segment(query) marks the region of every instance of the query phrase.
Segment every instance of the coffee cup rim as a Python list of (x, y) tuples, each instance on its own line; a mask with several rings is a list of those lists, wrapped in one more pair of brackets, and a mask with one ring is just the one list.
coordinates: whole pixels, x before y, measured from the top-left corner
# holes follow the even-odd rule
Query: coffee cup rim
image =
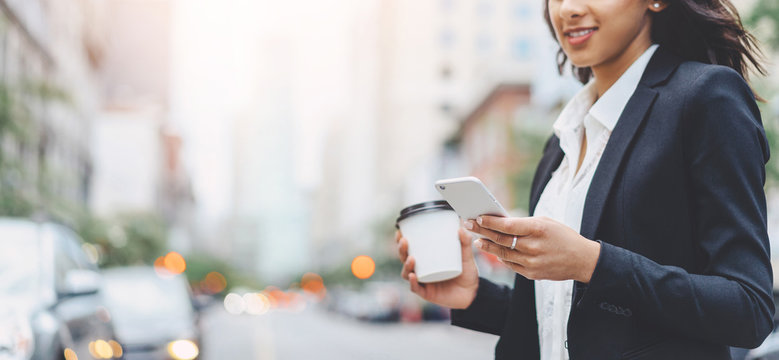
[(434, 201), (429, 201), (411, 205), (405, 208), (400, 211), (400, 215), (396, 221), (395, 227), (399, 229), (399, 223), (409, 217), (420, 213), (425, 212), (439, 210), (449, 210), (453, 211), (453, 209), (447, 201), (443, 200), (436, 200)]

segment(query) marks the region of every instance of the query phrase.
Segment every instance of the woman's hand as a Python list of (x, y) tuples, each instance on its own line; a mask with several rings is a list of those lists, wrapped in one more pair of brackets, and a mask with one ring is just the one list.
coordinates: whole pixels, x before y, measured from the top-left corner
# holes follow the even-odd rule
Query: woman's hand
[(471, 248), (471, 236), (461, 229), (458, 232), (462, 253), (462, 273), (457, 277), (439, 282), (420, 284), (414, 271), (415, 263), (413, 256), (408, 256), (408, 240), (397, 230), (395, 239), (398, 244), (398, 252), (400, 259), (404, 264), (401, 275), (405, 279), (409, 281), (411, 291), (428, 301), (442, 306), (457, 309), (465, 309), (472, 303), (475, 298), (479, 282), (478, 271)]
[[(502, 262), (521, 275), (531, 280), (566, 280), (571, 279), (586, 283), (590, 281), (600, 253), (600, 244), (585, 238), (569, 227), (546, 217), (535, 217), (517, 218), (486, 216), (479, 217), (476, 221), (466, 221), (465, 227), (489, 240), (481, 239), (476, 241), (482, 250), (497, 256)], [(510, 249), (515, 235), (517, 239), (515, 249)]]

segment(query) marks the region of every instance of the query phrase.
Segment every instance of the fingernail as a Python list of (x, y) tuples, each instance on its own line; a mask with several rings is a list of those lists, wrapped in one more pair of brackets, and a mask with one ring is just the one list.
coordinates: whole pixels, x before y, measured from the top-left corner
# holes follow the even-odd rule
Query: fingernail
[(476, 219), (476, 220), (479, 225), (482, 225), (482, 218), (481, 216)]
[(464, 226), (466, 229), (471, 230), (473, 229), (473, 225), (471, 221), (465, 221)]

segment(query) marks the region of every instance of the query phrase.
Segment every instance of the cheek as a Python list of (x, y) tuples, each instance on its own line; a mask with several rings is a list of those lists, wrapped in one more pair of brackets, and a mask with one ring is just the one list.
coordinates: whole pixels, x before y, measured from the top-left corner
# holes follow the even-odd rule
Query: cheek
[[(555, 17), (551, 16), (550, 17), (550, 22), (551, 22), (554, 33), (555, 39), (560, 40), (560, 35), (558, 31), (559, 27), (558, 25), (558, 21)], [(550, 15), (553, 14), (551, 7), (550, 9)]]

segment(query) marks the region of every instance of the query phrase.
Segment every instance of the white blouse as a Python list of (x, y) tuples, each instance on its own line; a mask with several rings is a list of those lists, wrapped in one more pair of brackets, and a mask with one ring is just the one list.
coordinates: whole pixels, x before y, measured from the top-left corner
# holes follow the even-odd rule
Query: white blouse
[[(559, 139), (564, 158), (544, 189), (534, 212), (534, 216), (546, 216), (567, 225), (578, 232), (580, 228), (585, 199), (594, 174), (612, 131), (628, 101), (634, 92), (649, 61), (658, 46), (654, 44), (647, 49), (603, 95), (598, 101), (593, 80), (584, 86), (562, 111), (553, 126), (554, 132)], [(535, 297), (541, 360), (565, 360), (569, 358), (566, 346), (568, 317), (571, 307), (573, 287), (573, 280), (560, 281), (538, 280), (535, 284)], [(586, 153), (580, 169), (576, 171), (580, 154), (583, 133), (586, 133), (587, 143)]]

